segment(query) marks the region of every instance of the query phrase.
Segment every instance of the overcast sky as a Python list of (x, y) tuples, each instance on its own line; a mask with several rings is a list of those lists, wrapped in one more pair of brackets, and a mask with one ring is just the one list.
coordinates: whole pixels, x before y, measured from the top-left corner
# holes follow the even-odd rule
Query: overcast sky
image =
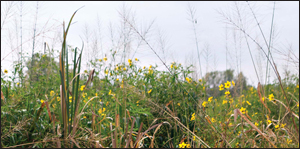
[[(165, 59), (168, 65), (174, 61), (186, 65), (192, 62), (198, 64), (197, 50), (194, 37), (193, 25), (189, 20), (190, 16), (187, 12), (188, 8), (188, 3), (196, 10), (195, 16), (197, 21), (196, 28), (199, 47), (201, 54), (202, 75), (209, 71), (226, 69), (226, 23), (225, 18), (218, 12), (223, 12), (231, 16), (237, 24), (238, 20), (235, 11), (235, 3), (227, 1), (218, 2), (214, 1), (195, 1), (189, 2), (184, 1), (168, 2), (157, 1), (153, 2), (132, 1), (126, 2), (98, 2), (94, 1), (90, 2), (62, 2), (58, 1), (52, 2), (39, 2), (37, 29), (37, 33), (43, 30), (49, 31), (40, 36), (36, 41), (36, 47), (35, 51), (42, 51), (43, 42), (47, 42), (51, 46), (58, 50), (61, 43), (58, 41), (54, 42), (62, 29), (61, 22), (68, 21), (75, 10), (83, 6), (76, 14), (69, 32), (68, 39), (68, 44), (74, 47), (81, 47), (82, 39), (85, 39), (85, 27), (88, 27), (90, 39), (97, 31), (97, 16), (101, 25), (102, 36), (103, 52), (99, 51), (99, 58), (103, 58), (102, 54), (109, 55), (109, 51), (112, 47), (110, 35), (109, 24), (111, 23), (116, 36), (120, 30), (122, 20), (118, 12), (122, 10), (123, 3), (134, 13), (137, 28), (146, 27), (154, 20), (153, 26), (149, 32), (148, 39), (151, 46), (158, 52), (161, 57), (165, 57), (159, 51), (161, 46), (158, 41), (159, 37), (158, 35), (159, 31), (164, 36), (167, 55)], [(297, 65), (299, 69), (299, 1), (289, 2), (284, 1), (275, 3), (274, 24), (275, 35), (273, 46), (284, 53), (280, 54), (274, 52), (273, 57), (279, 68), (282, 75), (283, 73), (283, 68), (287, 68), (286, 57), (282, 54), (288, 54), (288, 47), (292, 50), (298, 59)], [(7, 2), (1, 1), (1, 70), (7, 69), (12, 71), (11, 61), (17, 60), (16, 55), (20, 47), (15, 45), (20, 45), (20, 2), (16, 2), (11, 12), (11, 17), (5, 19), (3, 24), (5, 10), (7, 7)], [(230, 56), (227, 59), (227, 68), (233, 68), (237, 73), (237, 63), (241, 63), (241, 70), (248, 79), (249, 83), (256, 85), (258, 81), (256, 77), (253, 65), (250, 56), (246, 41), (243, 34), (241, 42), (239, 40), (240, 33), (236, 30), (237, 43), (234, 45), (234, 29), (232, 24), (227, 24), (227, 47)], [(30, 39), (33, 35), (34, 19), (37, 2), (23, 2), (23, 40), (23, 49), (30, 57), (33, 43)], [(261, 26), (266, 38), (267, 42), (269, 42), (273, 8), (274, 2), (253, 2), (249, 2)], [(257, 26), (247, 2), (237, 2), (241, 10), (241, 14), (249, 35), (260, 43), (266, 52), (266, 46), (259, 29)], [(135, 56), (140, 59), (139, 65), (146, 66), (157, 64), (161, 70), (165, 68), (155, 54), (147, 46), (144, 42), (139, 47)], [(265, 75), (266, 59), (253, 42), (248, 37), (248, 40), (255, 62)], [(288, 69), (295, 73), (299, 74), (299, 70), (293, 64), (288, 64)], [(210, 54), (207, 65), (204, 48), (208, 48)], [(132, 46), (133, 51), (137, 48), (136, 41)], [(236, 56), (240, 57), (236, 63)], [(120, 50), (120, 48), (116, 48), (113, 50)], [(136, 34), (132, 37), (138, 37)], [(133, 55), (132, 51), (129, 57)]]

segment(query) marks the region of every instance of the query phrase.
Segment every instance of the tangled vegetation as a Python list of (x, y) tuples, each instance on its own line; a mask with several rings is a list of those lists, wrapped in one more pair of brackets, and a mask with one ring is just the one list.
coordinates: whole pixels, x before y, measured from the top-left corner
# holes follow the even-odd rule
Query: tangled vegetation
[[(252, 147), (299, 147), (299, 76), (291, 76), (292, 81), (280, 80), (271, 84), (254, 86), (247, 85), (244, 75), (233, 76), (233, 70), (227, 70), (223, 72), (212, 72), (202, 79), (194, 80), (191, 76), (192, 71), (178, 63), (167, 64), (168, 71), (161, 71), (154, 65), (139, 67), (139, 59), (127, 59), (126, 63), (113, 64), (107, 57), (100, 58), (90, 62), (94, 69), (80, 73), (83, 48), (70, 49), (66, 45), (67, 34), (74, 14), (64, 34), (64, 40), (58, 63), (51, 54), (36, 54), (33, 65), (30, 60), (25, 64), (30, 68), (24, 75), (19, 63), (15, 64), (13, 76), (6, 76), (7, 70), (1, 71), (1, 147), (41, 147), (46, 148), (59, 147), (79, 147), (110, 147), (181, 148), (216, 147), (233, 147), (237, 148)], [(215, 74), (220, 74), (218, 82), (212, 82), (218, 77), (208, 78)], [(17, 78), (22, 78), (23, 82), (16, 82)], [(113, 58), (116, 53), (112, 50), (111, 57)]]

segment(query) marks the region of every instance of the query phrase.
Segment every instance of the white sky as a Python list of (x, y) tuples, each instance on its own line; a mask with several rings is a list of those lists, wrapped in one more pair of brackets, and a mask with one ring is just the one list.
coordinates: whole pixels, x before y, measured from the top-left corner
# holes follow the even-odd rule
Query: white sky
[[(36, 40), (36, 47), (35, 51), (43, 51), (43, 42), (47, 42), (51, 48), (53, 46), (56, 50), (60, 50), (60, 42), (55, 35), (61, 36), (62, 26), (58, 26), (64, 21), (68, 22), (74, 11), (82, 6), (85, 6), (77, 12), (74, 19), (68, 35), (68, 44), (72, 46), (81, 48), (82, 39), (85, 39), (84, 30), (85, 25), (87, 25), (91, 34), (89, 38), (93, 39), (93, 34), (97, 29), (97, 14), (101, 23), (103, 50), (103, 54), (109, 54), (109, 50), (112, 48), (110, 35), (109, 24), (111, 22), (115, 33), (120, 32), (121, 19), (118, 13), (124, 4), (134, 12), (138, 27), (147, 25), (154, 19), (153, 27), (149, 33), (149, 43), (153, 46), (155, 51), (159, 51), (158, 36), (158, 29), (164, 34), (166, 40), (167, 54), (167, 65), (174, 61), (187, 65), (193, 59), (194, 63), (198, 65), (198, 60), (192, 25), (187, 18), (191, 17), (187, 14), (188, 2), (184, 1), (168, 2), (164, 1), (146, 2), (139, 1), (119, 2), (115, 1), (105, 2), (76, 2), (49, 2), (39, 2), (37, 33), (44, 29), (51, 29), (51, 31), (41, 35)], [(197, 22), (196, 27), (198, 36), (199, 50), (202, 51), (207, 44), (211, 55), (208, 61), (208, 68), (203, 51), (201, 55), (202, 76), (206, 71), (221, 70), (226, 70), (226, 52), (225, 27), (224, 18), (217, 11), (222, 11), (226, 13), (231, 13), (235, 8), (234, 2), (224, 1), (220, 2), (212, 1), (194, 1), (189, 2), (196, 10), (196, 14)], [(276, 2), (274, 20), (276, 37), (273, 46), (287, 54), (287, 50), (289, 45), (298, 59), (297, 65), (290, 64), (286, 67), (287, 62), (283, 60), (287, 57), (273, 52), (274, 59), (279, 68), (281, 76), (283, 73), (283, 68), (287, 68), (293, 72), (299, 74), (299, 1), (287, 2)], [(11, 12), (11, 17), (7, 18), (2, 28), (7, 2), (1, 1), (1, 70), (7, 69), (12, 71), (12, 61), (17, 59), (17, 51), (21, 49), (15, 45), (20, 45), (20, 2), (16, 2)], [(22, 48), (30, 57), (32, 49), (32, 42), (31, 38), (33, 34), (34, 18), (37, 2), (23, 2), (23, 43)], [(260, 23), (266, 38), (268, 42), (270, 31), (273, 7), (273, 2), (248, 2), (255, 11), (256, 16)], [(241, 46), (241, 70), (248, 79), (248, 82), (256, 86), (258, 82), (245, 40), (242, 37)], [(238, 2), (242, 9), (242, 16), (247, 15), (247, 19), (248, 33), (260, 43), (266, 52), (266, 46), (249, 8), (246, 2)], [(140, 59), (139, 65), (146, 66), (157, 64), (161, 70), (165, 68), (155, 54), (143, 43), (135, 56)], [(228, 24), (228, 48), (232, 58), (228, 58), (228, 68), (236, 69), (235, 48), (233, 40), (233, 29), (231, 24)], [(260, 56), (263, 76), (263, 81), (265, 77), (266, 58), (258, 52), (257, 47), (253, 42), (248, 39), (255, 63)], [(137, 40), (132, 45), (132, 49), (135, 51)], [(98, 57), (103, 58), (100, 50)], [(214, 58), (217, 64), (214, 69)], [(44, 25), (49, 20), (48, 25)], [(238, 37), (240, 32), (236, 32)], [(53, 42), (54, 38), (58, 41)], [(273, 70), (271, 75), (274, 76)], [(137, 37), (134, 33), (133, 37)], [(118, 40), (117, 35), (115, 40)]]

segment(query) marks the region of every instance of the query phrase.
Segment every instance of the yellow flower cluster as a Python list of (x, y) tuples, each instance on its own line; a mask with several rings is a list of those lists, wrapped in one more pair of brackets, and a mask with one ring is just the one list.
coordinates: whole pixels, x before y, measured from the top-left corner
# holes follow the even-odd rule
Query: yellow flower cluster
[(186, 148), (184, 147), (188, 148), (191, 148), (190, 144), (185, 144), (183, 141), (180, 145), (179, 143), (179, 148)]
[(104, 107), (103, 110), (101, 109), (98, 110), (98, 113), (101, 114), (104, 112), (105, 112), (106, 109)]

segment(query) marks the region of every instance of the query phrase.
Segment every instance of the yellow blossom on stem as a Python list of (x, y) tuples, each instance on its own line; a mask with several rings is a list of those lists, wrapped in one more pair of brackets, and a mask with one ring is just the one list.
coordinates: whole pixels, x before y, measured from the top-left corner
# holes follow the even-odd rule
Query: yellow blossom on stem
[(183, 141), (180, 145), (179, 143), (179, 148), (185, 148), (187, 144), (186, 145)]
[(267, 120), (267, 123), (268, 125), (272, 123), (272, 121), (271, 120)]
[(225, 84), (224, 82), (225, 86), (225, 88), (230, 88), (231, 84), (228, 80)]
[(176, 104), (179, 106), (180, 106), (180, 103)]
[(286, 124), (281, 124), (281, 128), (284, 128)]
[(269, 100), (272, 101), (274, 99), (274, 95), (272, 94), (269, 95)]
[(240, 112), (241, 110), (242, 114), (245, 114), (246, 112), (246, 108), (241, 107)]
[(211, 102), (213, 97), (209, 97), (208, 100), (210, 102)]
[(192, 80), (188, 77), (186, 77), (186, 81), (189, 83), (191, 83)]
[(207, 102), (205, 100), (202, 104), (203, 107), (206, 107)]
[(227, 100), (223, 100), (223, 103), (221, 104), (226, 104), (227, 102)]
[(250, 105), (252, 104), (248, 101), (246, 101), (248, 105)]
[(99, 59), (100, 62), (102, 62), (102, 59)]
[(191, 121), (195, 120), (195, 113), (193, 113), (191, 119)]
[(152, 90), (151, 88), (148, 92), (149, 95), (152, 91)]
[(44, 100), (41, 100), (41, 103), (44, 103)]
[(292, 143), (292, 140), (288, 139), (287, 138), (287, 142), (288, 144)]
[(104, 57), (103, 60), (106, 61), (107, 61), (107, 57)]
[(50, 96), (53, 96), (54, 95), (54, 91), (52, 91), (54, 90), (50, 91)]
[(235, 82), (233, 81), (232, 80), (232, 85), (235, 86)]
[(230, 93), (231, 92), (227, 91), (226, 90), (225, 95), (229, 95)]
[(6, 70), (5, 68), (4, 73), (6, 73), (7, 75), (8, 71), (7, 68)]
[(137, 57), (136, 59), (135, 57), (135, 61), (138, 61)]
[(84, 90), (85, 86), (86, 85), (82, 85), (80, 89), (82, 92)]
[(258, 126), (259, 125), (256, 121), (255, 124), (255, 126)]
[(217, 121), (213, 118), (211, 118), (211, 119), (213, 123)]
[(223, 85), (222, 83), (219, 87), (220, 92), (221, 91), (224, 90)]

